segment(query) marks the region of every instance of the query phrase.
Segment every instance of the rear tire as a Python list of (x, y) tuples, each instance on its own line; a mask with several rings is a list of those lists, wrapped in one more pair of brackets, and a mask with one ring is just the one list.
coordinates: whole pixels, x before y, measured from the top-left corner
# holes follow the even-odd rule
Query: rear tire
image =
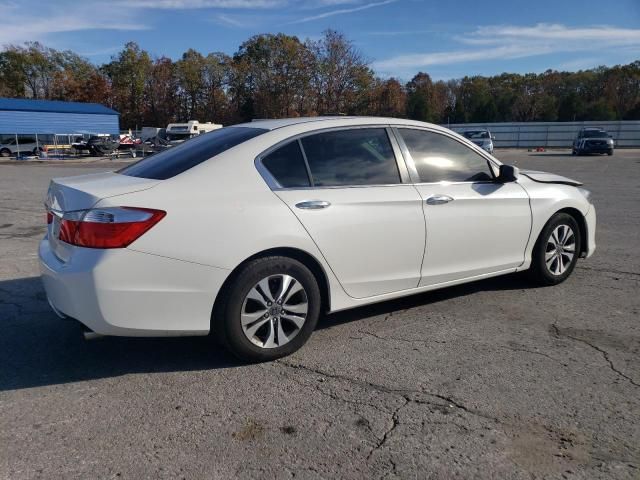
[(581, 250), (581, 244), (580, 229), (575, 218), (566, 213), (555, 213), (547, 223), (542, 230), (537, 240), (532, 253), (532, 262), (529, 272), (530, 278), (535, 282), (542, 285), (555, 285), (564, 281), (570, 276), (574, 269)]
[(213, 313), (212, 333), (226, 349), (243, 361), (254, 362), (270, 361), (293, 353), (304, 345), (314, 330), (320, 314), (321, 296), (318, 284), (312, 272), (301, 262), (287, 257), (271, 256), (250, 261), (239, 270), (220, 293)]
[(613, 150), (609, 150), (607, 153), (608, 156), (612, 156), (613, 154)]

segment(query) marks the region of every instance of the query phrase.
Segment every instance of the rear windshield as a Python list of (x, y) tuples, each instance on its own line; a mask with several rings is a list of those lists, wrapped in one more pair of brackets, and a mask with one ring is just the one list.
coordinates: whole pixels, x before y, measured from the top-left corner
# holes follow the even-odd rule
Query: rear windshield
[(179, 145), (167, 149), (117, 171), (120, 174), (135, 177), (160, 180), (171, 178), (237, 145), (266, 132), (266, 129), (243, 127), (227, 127), (204, 134), (199, 135)]

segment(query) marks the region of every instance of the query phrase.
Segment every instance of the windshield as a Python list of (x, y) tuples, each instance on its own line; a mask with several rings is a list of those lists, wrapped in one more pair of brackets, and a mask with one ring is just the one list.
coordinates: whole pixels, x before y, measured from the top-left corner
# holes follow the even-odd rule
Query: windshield
[(490, 138), (489, 132), (487, 131), (466, 131), (468, 132), (464, 132), (464, 136), (469, 139), (486, 139)]
[(160, 152), (115, 172), (124, 175), (150, 179), (163, 180), (173, 177), (237, 145), (266, 132), (266, 129), (243, 127), (227, 127), (197, 136), (179, 145)]
[(587, 130), (585, 131), (584, 131), (582, 136), (585, 138), (606, 138), (610, 135), (605, 131), (599, 130)]

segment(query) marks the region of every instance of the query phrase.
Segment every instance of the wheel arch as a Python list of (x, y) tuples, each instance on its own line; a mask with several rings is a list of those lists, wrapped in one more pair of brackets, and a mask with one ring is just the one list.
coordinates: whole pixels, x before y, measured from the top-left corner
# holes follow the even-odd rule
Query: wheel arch
[(240, 269), (249, 262), (257, 259), (272, 256), (281, 256), (291, 258), (300, 262), (310, 270), (318, 283), (321, 295), (321, 312), (325, 312), (330, 311), (331, 296), (330, 295), (330, 284), (325, 270), (322, 265), (314, 256), (303, 250), (291, 247), (277, 247), (264, 250), (253, 255), (240, 262), (230, 273), (219, 290), (214, 303), (211, 320), (211, 329), (213, 332), (213, 316), (216, 311), (223, 295), (225, 295)]
[(551, 218), (558, 213), (565, 213), (573, 217), (576, 221), (579, 227), (580, 233), (580, 252), (579, 257), (581, 258), (587, 254), (588, 250), (588, 238), (586, 220), (584, 216), (578, 209), (570, 207), (566, 207), (555, 212), (550, 218)]

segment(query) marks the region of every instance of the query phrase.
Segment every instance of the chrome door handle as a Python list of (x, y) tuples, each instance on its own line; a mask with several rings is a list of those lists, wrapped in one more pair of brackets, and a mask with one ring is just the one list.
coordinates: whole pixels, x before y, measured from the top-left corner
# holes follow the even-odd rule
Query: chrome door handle
[(429, 197), (424, 201), (429, 205), (439, 205), (448, 203), (454, 200), (453, 198), (447, 195), (433, 195)]
[(311, 200), (309, 201), (304, 201), (296, 204), (295, 206), (300, 209), (305, 209), (314, 210), (327, 208), (331, 205), (329, 201), (315, 200)]

